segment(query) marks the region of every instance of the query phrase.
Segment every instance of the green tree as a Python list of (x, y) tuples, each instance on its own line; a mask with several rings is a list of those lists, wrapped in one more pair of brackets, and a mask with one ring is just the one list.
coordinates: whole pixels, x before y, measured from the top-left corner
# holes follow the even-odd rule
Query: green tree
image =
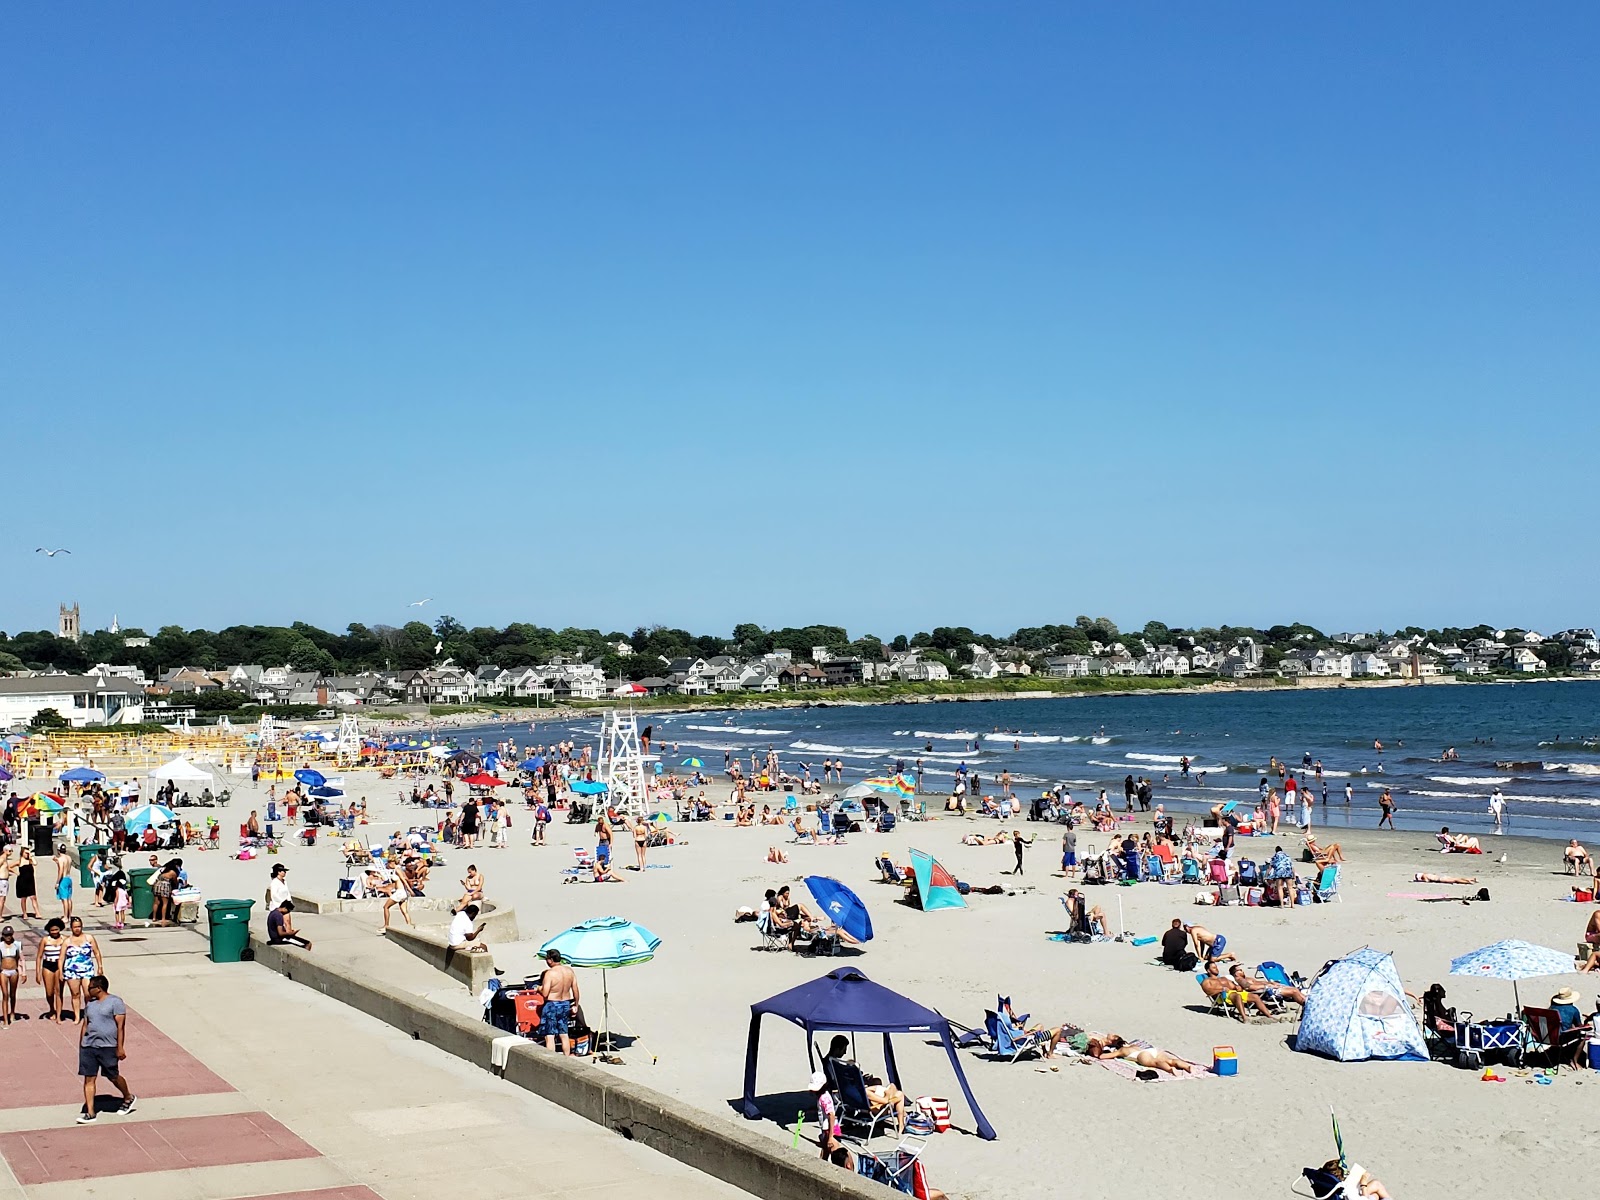
[(70, 727), (70, 722), (53, 707), (48, 707), (40, 710), (34, 715), (30, 722), (30, 728), (36, 732), (63, 729)]

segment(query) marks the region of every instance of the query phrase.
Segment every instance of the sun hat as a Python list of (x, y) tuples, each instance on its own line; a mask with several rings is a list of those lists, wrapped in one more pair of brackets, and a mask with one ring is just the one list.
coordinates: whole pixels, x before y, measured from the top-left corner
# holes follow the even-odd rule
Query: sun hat
[(825, 1073), (821, 1071), (817, 1071), (812, 1074), (810, 1081), (810, 1090), (816, 1091), (824, 1087), (827, 1081)]
[(1551, 998), (1553, 1004), (1577, 1004), (1580, 999), (1579, 993), (1569, 987), (1557, 991)]

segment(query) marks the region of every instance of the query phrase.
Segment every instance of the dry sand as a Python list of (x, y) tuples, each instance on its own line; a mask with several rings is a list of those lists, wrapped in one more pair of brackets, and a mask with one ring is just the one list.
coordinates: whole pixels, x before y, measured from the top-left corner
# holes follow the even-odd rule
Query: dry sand
[[(1509, 1083), (1482, 1082), (1475, 1073), (1429, 1062), (1341, 1064), (1290, 1050), (1293, 1022), (1245, 1026), (1209, 1013), (1193, 979), (1151, 964), (1156, 947), (1050, 942), (1045, 932), (1062, 928), (1059, 826), (1020, 824), (1037, 835), (1018, 895), (971, 896), (969, 909), (925, 914), (894, 902), (897, 889), (875, 882), (874, 856), (885, 851), (902, 863), (912, 845), (932, 852), (966, 882), (1012, 884), (1010, 848), (960, 846), (963, 832), (997, 830), (997, 822), (951, 818), (855, 836), (842, 846), (787, 846), (787, 830), (712, 823), (678, 826), (688, 844), (650, 851), (651, 869), (613, 885), (563, 883), (574, 846), (592, 843), (589, 826), (552, 823), (549, 848), (530, 848), (531, 818), (517, 806), (508, 849), (452, 850), (430, 893), (446, 896), (471, 860), (486, 872), (491, 899), (515, 905), (525, 941), (493, 949), (510, 978), (532, 969), (541, 940), (582, 919), (619, 913), (649, 926), (664, 939), (654, 962), (609, 974), (613, 1005), (644, 1038), (615, 1070), (704, 1107), (707, 1121), (742, 1121), (731, 1106), (740, 1094), (750, 1003), (846, 964), (971, 1026), (1002, 991), (1037, 1019), (1145, 1039), (1207, 1064), (1217, 1044), (1237, 1048), (1239, 1076), (1157, 1084), (1134, 1082), (1096, 1065), (1059, 1060), (1055, 1071), (965, 1051), (961, 1062), (1000, 1139), (991, 1143), (958, 1131), (932, 1140), (925, 1153), (932, 1180), (953, 1195), (979, 1198), (1180, 1193), (1194, 1196), (1283, 1195), (1301, 1168), (1333, 1154), (1328, 1108), (1336, 1108), (1351, 1153), (1401, 1197), (1452, 1195), (1576, 1196), (1586, 1191), (1581, 1148), (1600, 1126), (1600, 1074), (1566, 1072), (1550, 1087), (1512, 1073)], [(1272, 958), (1311, 976), (1326, 960), (1368, 944), (1393, 952), (1409, 991), (1443, 980), (1453, 1004), (1485, 1016), (1509, 1010), (1511, 984), (1447, 977), (1450, 957), (1506, 936), (1568, 949), (1580, 938), (1589, 909), (1568, 902), (1558, 843), (1485, 837), (1491, 855), (1440, 856), (1426, 833), (1339, 833), (1348, 857), (1341, 903), (1289, 910), (1195, 907), (1193, 887), (1153, 885), (1091, 889), (1094, 899), (1138, 935), (1159, 934), (1176, 915), (1224, 933), (1247, 964)], [(759, 903), (763, 888), (787, 881), (809, 903), (800, 880), (808, 873), (830, 874), (854, 887), (871, 908), (877, 935), (858, 956), (816, 959), (759, 951), (755, 926), (731, 920), (738, 905)], [(296, 891), (331, 895), (342, 869), (333, 843), (242, 863), (221, 854), (189, 854), (190, 871), (209, 896), (262, 894), (270, 861), (287, 862)], [(808, 1072), (802, 1034), (770, 1018), (763, 1030), (759, 1092), (803, 1090)], [(902, 1036), (895, 1047), (908, 1092), (950, 1097), (956, 1126), (972, 1128), (941, 1050)], [(349, 795), (369, 797), (372, 839), (433, 815), (399, 807), (396, 784), (352, 777)], [(1387, 896), (1469, 890), (1411, 883), (1414, 871), (1478, 874), (1494, 899), (1465, 907)], [(265, 812), (265, 789), (244, 785), (224, 815), (226, 850), (251, 806)], [(1538, 1004), (1562, 984), (1576, 986), (1592, 1008), (1595, 989), (1581, 976), (1526, 982), (1522, 997)], [(591, 1020), (599, 1016), (599, 976), (582, 975)], [(1266, 860), (1272, 841), (1242, 842), (1240, 855)], [(769, 844), (784, 845), (791, 863), (772, 867), (763, 860)], [(881, 1062), (880, 1049), (864, 1037), (858, 1051), (868, 1067)], [(755, 1126), (787, 1141), (789, 1130), (766, 1120)], [(619, 840), (616, 864), (632, 862), (632, 845)], [(303, 915), (300, 924), (315, 939), (318, 917)]]

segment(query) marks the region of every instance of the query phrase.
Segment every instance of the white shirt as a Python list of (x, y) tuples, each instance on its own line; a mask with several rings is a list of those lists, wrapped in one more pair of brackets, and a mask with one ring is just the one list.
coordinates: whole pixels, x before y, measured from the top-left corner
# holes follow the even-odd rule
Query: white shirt
[(286, 877), (274, 877), (268, 882), (266, 896), (266, 906), (269, 911), (278, 908), (283, 902), (291, 899), (290, 889), (287, 883)]
[(468, 944), (468, 938), (473, 933), (474, 927), (472, 918), (463, 910), (457, 913), (452, 919), (449, 930), (449, 945), (453, 947), (460, 947)]

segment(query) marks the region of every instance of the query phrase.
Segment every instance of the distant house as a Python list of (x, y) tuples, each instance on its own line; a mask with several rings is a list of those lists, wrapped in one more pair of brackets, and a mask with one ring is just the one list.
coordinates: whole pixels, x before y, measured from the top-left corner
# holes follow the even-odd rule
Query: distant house
[(791, 663), (777, 673), (781, 687), (794, 689), (821, 686), (827, 683), (827, 676), (821, 668), (809, 663), (795, 664)]
[(1352, 656), (1351, 670), (1353, 676), (1366, 677), (1388, 677), (1392, 672), (1391, 662), (1381, 655), (1371, 651), (1360, 651)]
[(482, 665), (474, 674), (476, 682), (476, 695), (481, 698), (494, 698), (506, 695), (514, 678), (511, 672), (503, 670), (495, 665)]
[(1259, 674), (1259, 669), (1242, 655), (1234, 652), (1224, 656), (1217, 668), (1218, 674), (1224, 678), (1237, 679), (1253, 677)]
[(1053, 678), (1065, 678), (1084, 677), (1090, 674), (1095, 660), (1087, 655), (1065, 655), (1045, 659), (1046, 676)]
[(1318, 651), (1312, 658), (1309, 665), (1309, 674), (1316, 676), (1351, 678), (1353, 671), (1353, 656), (1348, 653), (1329, 649)]
[(866, 678), (866, 664), (857, 657), (829, 658), (821, 664), (828, 686), (849, 686), (862, 683)]
[(1490, 674), (1490, 669), (1487, 664), (1477, 659), (1466, 657), (1456, 660), (1452, 668), (1453, 672), (1465, 676), (1483, 676)]
[(74, 728), (135, 723), (144, 720), (145, 688), (131, 680), (90, 675), (51, 674), (39, 676), (0, 678), (0, 729), (13, 729), (27, 726), (37, 714), (46, 709), (53, 709)]
[(739, 679), (742, 690), (766, 693), (777, 692), (780, 686), (778, 676), (774, 673), (763, 669), (753, 668), (745, 671)]
[(1532, 651), (1525, 648), (1519, 647), (1509, 651), (1504, 660), (1504, 664), (1508, 669), (1518, 673), (1541, 673), (1547, 670), (1546, 664)]

